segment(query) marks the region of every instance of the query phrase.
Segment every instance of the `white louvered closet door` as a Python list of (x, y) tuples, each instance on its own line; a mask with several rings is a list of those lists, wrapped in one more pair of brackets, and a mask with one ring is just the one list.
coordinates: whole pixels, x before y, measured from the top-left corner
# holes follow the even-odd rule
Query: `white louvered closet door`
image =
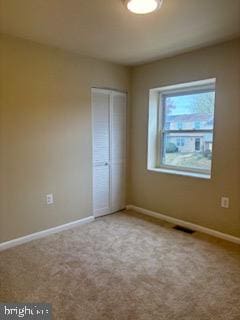
[(126, 155), (126, 94), (113, 91), (97, 89), (92, 89), (92, 108), (93, 130), (93, 200), (94, 214), (96, 217), (104, 215), (123, 209), (125, 205), (125, 177)]
[(114, 92), (112, 93), (111, 116), (111, 167), (110, 165), (111, 173), (111, 208), (113, 212), (123, 209), (125, 206), (125, 184), (126, 150), (126, 94), (122, 93)]

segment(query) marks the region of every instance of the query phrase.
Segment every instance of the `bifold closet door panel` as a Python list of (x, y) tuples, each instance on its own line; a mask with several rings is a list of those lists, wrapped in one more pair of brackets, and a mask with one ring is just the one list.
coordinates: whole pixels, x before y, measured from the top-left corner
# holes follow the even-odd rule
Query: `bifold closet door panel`
[(120, 210), (125, 207), (125, 194), (126, 156), (126, 110), (127, 98), (125, 93), (112, 92), (111, 114), (111, 129), (110, 127), (111, 135), (110, 139), (111, 143), (111, 152), (110, 156), (111, 160), (111, 205), (112, 212)]
[(98, 216), (109, 213), (111, 212), (110, 185), (110, 101), (111, 97), (110, 94), (104, 91), (92, 90), (92, 114), (93, 136), (93, 204), (94, 212), (95, 216)]

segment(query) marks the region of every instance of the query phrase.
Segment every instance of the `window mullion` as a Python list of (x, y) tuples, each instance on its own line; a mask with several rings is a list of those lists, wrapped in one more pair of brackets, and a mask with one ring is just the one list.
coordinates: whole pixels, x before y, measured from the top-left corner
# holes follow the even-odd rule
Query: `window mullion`
[(174, 133), (212, 133), (213, 131), (213, 129), (192, 130), (173, 130), (161, 129), (160, 131), (163, 133), (167, 134)]

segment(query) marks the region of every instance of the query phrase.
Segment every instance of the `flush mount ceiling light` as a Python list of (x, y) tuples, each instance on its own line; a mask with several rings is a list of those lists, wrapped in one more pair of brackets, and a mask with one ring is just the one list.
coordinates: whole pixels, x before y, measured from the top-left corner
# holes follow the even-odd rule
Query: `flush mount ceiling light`
[(161, 7), (163, 0), (125, 0), (124, 2), (128, 9), (130, 11), (137, 14), (146, 14), (155, 11)]

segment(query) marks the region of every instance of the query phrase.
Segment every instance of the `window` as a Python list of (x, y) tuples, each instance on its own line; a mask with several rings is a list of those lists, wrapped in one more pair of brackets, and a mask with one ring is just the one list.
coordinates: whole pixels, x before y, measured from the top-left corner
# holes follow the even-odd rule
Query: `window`
[[(177, 138), (177, 146), (181, 146), (181, 138)], [(169, 142), (169, 139), (168, 140)]]
[(201, 128), (201, 124), (200, 121), (195, 121), (194, 126), (195, 129), (197, 130)]
[[(182, 126), (183, 128), (182, 122), (178, 122), (177, 125), (178, 130), (182, 130)], [(171, 123), (171, 122), (170, 121), (170, 123)]]
[(184, 138), (177, 138), (177, 146), (184, 146), (185, 145), (185, 141)]
[(148, 169), (157, 171), (190, 175), (207, 178), (211, 177), (214, 121), (215, 95), (215, 79), (211, 79), (197, 82), (150, 90), (149, 111), (149, 125), (148, 154)]

